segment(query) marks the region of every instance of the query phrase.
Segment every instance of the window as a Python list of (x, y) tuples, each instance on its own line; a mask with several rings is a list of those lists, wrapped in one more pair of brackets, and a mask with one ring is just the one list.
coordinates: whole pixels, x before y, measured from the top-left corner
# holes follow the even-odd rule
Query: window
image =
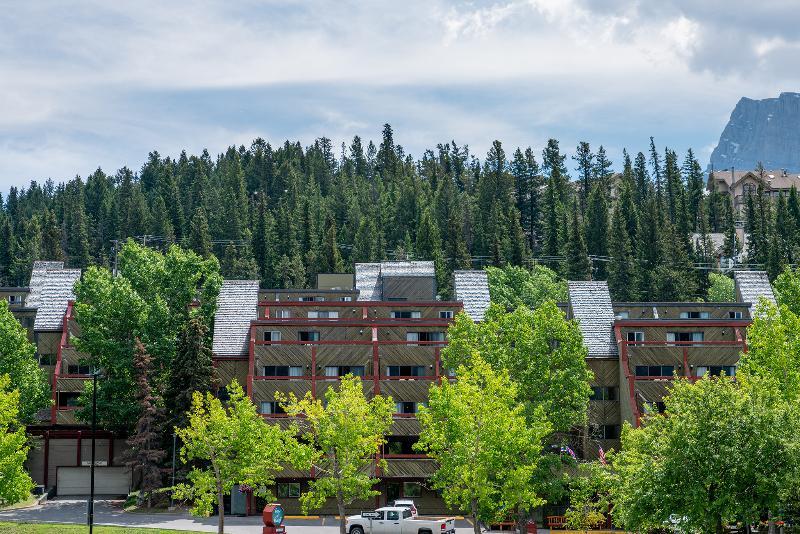
[(614, 401), (618, 400), (618, 395), (617, 388), (612, 386), (592, 386), (592, 395), (589, 400), (597, 400)]
[(298, 366), (277, 366), (272, 365), (263, 367), (263, 376), (278, 377), (298, 377), (302, 376), (302, 367)]
[(408, 519), (412, 517), (412, 514), (410, 510), (406, 509), (405, 509), (403, 510), (402, 511), (402, 515), (403, 519)]
[(596, 439), (618, 439), (620, 435), (620, 429), (619, 425), (590, 425), (589, 430), (591, 438)]
[(445, 332), (406, 332), (406, 341), (415, 342), (439, 342), (444, 341), (445, 336)]
[(277, 483), (276, 488), (277, 498), (300, 498), (300, 482), (285, 482), (283, 483)]
[(413, 402), (396, 402), (396, 414), (416, 414), (420, 405), (423, 403)]
[(341, 302), (350, 302), (352, 301), (352, 297), (350, 296), (341, 296), (343, 297), (339, 297), (337, 300)]
[(298, 340), (307, 342), (314, 341), (319, 341), (319, 331), (299, 331), (298, 334)]
[(390, 317), (394, 319), (417, 319), (421, 318), (421, 311), (390, 311)]
[(646, 366), (648, 365), (636, 365), (636, 377), (671, 377), (674, 373), (675, 370), (674, 366), (666, 365)]
[(287, 318), (291, 318), (291, 310), (287, 309), (281, 309), (276, 311), (276, 318), (286, 319)]
[(424, 366), (387, 366), (387, 376), (391, 377), (396, 376), (408, 377), (411, 376), (425, 376), (425, 370)]
[(338, 318), (339, 316), (338, 311), (308, 311), (308, 318), (324, 318), (322, 319)]
[(726, 376), (730, 377), (735, 376), (736, 372), (736, 366), (698, 366), (696, 369), (696, 376), (700, 377), (704, 376), (708, 374), (712, 376), (720, 376), (724, 372)]
[(671, 343), (676, 342), (681, 342), (685, 343), (687, 342), (698, 341), (702, 342), (704, 339), (704, 332), (667, 332), (667, 341)]
[(686, 311), (680, 312), (679, 319), (710, 319), (710, 313), (706, 311)]
[(73, 375), (87, 375), (91, 373), (91, 369), (89, 365), (81, 364), (69, 364), (67, 367), (67, 373)]
[(417, 482), (403, 482), (403, 496), (407, 498), (417, 498), (421, 497), (421, 484)]
[(629, 319), (629, 311), (621, 311), (616, 314), (616, 318), (619, 319)]
[(321, 302), (325, 301), (325, 298), (320, 296), (302, 296), (297, 299), (301, 302)]
[(742, 312), (740, 311), (729, 311), (728, 314), (729, 319), (742, 319)]
[(635, 331), (633, 332), (627, 332), (627, 341), (630, 342), (642, 342), (645, 340), (644, 336), (644, 332), (639, 331)]
[(391, 521), (392, 520), (399, 520), (399, 512), (397, 511), (388, 510), (387, 512), (386, 510), (386, 519)]
[(325, 376), (330, 377), (340, 377), (345, 375), (350, 374), (361, 377), (365, 376), (365, 366), (325, 366)]
[(284, 414), (285, 412), (282, 406), (278, 402), (274, 401), (262, 401), (260, 404), (260, 414)]
[(444, 311), (439, 311), (439, 318), (442, 319), (451, 319), (455, 316), (454, 315), (452, 310), (448, 310)]
[(407, 298), (403, 297), (389, 297), (388, 296), (387, 301), (391, 301), (398, 302), (407, 301)]
[(265, 342), (281, 342), (281, 331), (265, 331), (263, 337)]
[(57, 354), (39, 354), (38, 359), (39, 357), (39, 365), (47, 365), (51, 366), (56, 364), (57, 360)]
[(80, 393), (76, 392), (58, 392), (57, 394), (59, 407), (74, 407), (79, 405), (78, 402)]
[(10, 305), (14, 305), (21, 304), (23, 300), (21, 296), (19, 295), (9, 295), (8, 298), (8, 302)]

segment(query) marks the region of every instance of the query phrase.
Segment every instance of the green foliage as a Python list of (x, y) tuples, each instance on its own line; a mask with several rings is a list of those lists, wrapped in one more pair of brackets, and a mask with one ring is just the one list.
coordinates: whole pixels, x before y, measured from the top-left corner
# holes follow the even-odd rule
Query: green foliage
[(176, 432), (183, 445), (180, 452), (182, 463), (190, 463), (194, 466), (187, 476), (188, 481), (175, 487), (175, 498), (191, 501), (191, 514), (207, 517), (212, 513), (213, 506), (217, 505), (219, 511), (218, 530), (220, 534), (224, 532), (224, 511), (223, 498), (230, 493), (235, 484), (246, 485), (253, 488), (255, 494), (270, 499), (274, 497), (266, 487), (274, 485), (274, 477), (289, 463), (305, 470), (310, 466), (311, 450), (297, 443), (294, 437), (294, 427), (284, 432), (276, 425), (267, 424), (257, 412), (255, 406), (235, 380), (227, 387), (231, 397), (226, 406), (210, 393), (202, 394), (195, 391), (188, 427), (176, 428)]
[(750, 525), (768, 510), (777, 518), (781, 500), (797, 482), (797, 449), (798, 421), (796, 415), (785, 409), (780, 401), (776, 384), (766, 379), (745, 380), (744, 384), (725, 378), (706, 377), (693, 384), (683, 380), (675, 382), (665, 400), (666, 413), (646, 416), (642, 427), (635, 429), (626, 424), (622, 434), (622, 449), (614, 463), (619, 482), (615, 490), (615, 518), (628, 530), (644, 530), (662, 528), (672, 514), (686, 518), (686, 527), (694, 531), (722, 533), (723, 525), (739, 521)]
[(569, 506), (565, 514), (568, 528), (579, 530), (586, 532), (603, 524), (607, 514), (612, 510), (612, 493), (615, 482), (615, 477), (610, 467), (599, 462), (588, 462), (579, 464), (577, 472), (569, 478)]
[(421, 426), (420, 440), (414, 447), (435, 459), (439, 467), (431, 479), (432, 486), (441, 491), (446, 503), (471, 514), (476, 534), (480, 532), (477, 520), (488, 522), (505, 519), (519, 509), (530, 510), (544, 502), (537, 494), (533, 480), (541, 456), (543, 440), (552, 430), (541, 406), (526, 418), (526, 408), (519, 399), (519, 389), (505, 370), (496, 371), (475, 352), (471, 358), (469, 367), (461, 365), (457, 370), (458, 380), (453, 383), (446, 381), (430, 388), (428, 407), (422, 407), (418, 416)]
[(779, 304), (787, 306), (795, 315), (800, 315), (800, 268), (796, 269), (787, 268), (775, 279), (773, 286), (776, 299)]
[(177, 344), (175, 357), (164, 396), (169, 419), (173, 426), (185, 426), (187, 422), (187, 415), (192, 405), (194, 392), (206, 393), (211, 391), (213, 373), (212, 354), (208, 344), (208, 329), (200, 317), (194, 316), (185, 324), (180, 333)]
[(534, 309), (549, 300), (560, 302), (566, 301), (568, 297), (566, 281), (560, 278), (553, 270), (541, 265), (536, 265), (530, 270), (518, 266), (508, 265), (501, 268), (491, 267), (486, 268), (489, 286), (491, 301), (504, 309), (509, 310), (515, 309), (521, 305)]
[(20, 392), (16, 389), (12, 389), (11, 380), (7, 374), (0, 374), (0, 504), (13, 504), (28, 498), (34, 485), (24, 466), (29, 448), (24, 428), (19, 418)]
[[(378, 480), (375, 476), (375, 456), (379, 451), (391, 426), (395, 407), (391, 397), (376, 395), (368, 400), (359, 377), (348, 375), (342, 378), (338, 388), (330, 387), (325, 391), (324, 400), (313, 398), (310, 393), (300, 400), (293, 395), (276, 394), (276, 398), (283, 406), (287, 414), (302, 417), (299, 421), (302, 439), (314, 448), (313, 464), (317, 478), (309, 482), (309, 491), (302, 495), (300, 501), (304, 511), (321, 507), (329, 497), (336, 497), (342, 530), (345, 523), (345, 506), (358, 499), (366, 499), (380, 493), (372, 489)], [(385, 469), (386, 463), (381, 460), (376, 467)]]
[(709, 284), (706, 301), (710, 302), (735, 302), (735, 292), (733, 279), (723, 274), (711, 272), (709, 275), (710, 286)]
[(588, 402), (591, 391), (589, 384), (592, 375), (586, 364), (586, 349), (577, 323), (566, 319), (553, 301), (547, 301), (534, 311), (522, 306), (508, 313), (494, 304), (488, 309), (483, 323), (475, 323), (465, 314), (459, 314), (448, 332), (449, 345), (441, 350), (442, 361), (445, 367), (451, 368), (470, 363), (476, 355), (496, 369), (506, 371), (519, 386), (520, 396), (526, 407), (526, 412), (532, 416), (542, 410), (555, 431), (567, 431), (586, 422)]
[(35, 416), (38, 411), (51, 405), (50, 388), (45, 372), (39, 368), (35, 355), (36, 350), (35, 345), (28, 341), (26, 329), (22, 327), (10, 311), (7, 303), (4, 299), (0, 304), (0, 374), (9, 376), (11, 386), (19, 392), (20, 418), (23, 423), (31, 423), (35, 421)]
[[(74, 341), (78, 350), (88, 355), (93, 365), (104, 370), (106, 378), (98, 383), (98, 421), (108, 429), (129, 430), (138, 416), (136, 405), (128, 401), (134, 396), (133, 359), (136, 338), (140, 339), (153, 359), (155, 374), (150, 378), (155, 389), (163, 393), (173, 367), (177, 338), (192, 312), (197, 313), (207, 325), (212, 322), (221, 280), (218, 263), (215, 258), (204, 259), (173, 245), (165, 255), (128, 241), (119, 254), (119, 276), (114, 277), (107, 269), (90, 267), (76, 286), (76, 318), (80, 328), (80, 336)], [(87, 408), (92, 389), (88, 384), (81, 398), (82, 407), (77, 415), (85, 421), (92, 416)], [(200, 302), (194, 312), (192, 306), (196, 299)]]

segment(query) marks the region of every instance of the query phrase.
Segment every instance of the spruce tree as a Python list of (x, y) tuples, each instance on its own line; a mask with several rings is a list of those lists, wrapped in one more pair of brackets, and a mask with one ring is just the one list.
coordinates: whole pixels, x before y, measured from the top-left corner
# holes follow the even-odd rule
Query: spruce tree
[[(589, 255), (596, 256), (608, 256), (608, 203), (606, 197), (605, 189), (602, 181), (598, 181), (592, 189), (588, 200), (588, 204), (586, 214), (586, 244)], [(606, 277), (606, 263), (602, 259), (595, 264), (595, 272), (592, 277), (603, 281)]]
[(613, 174), (613, 163), (608, 158), (604, 147), (600, 145), (595, 159), (596, 161), (593, 169), (594, 179), (600, 184), (604, 194), (609, 196), (611, 187), (610, 178)]
[(200, 316), (194, 316), (185, 323), (178, 338), (175, 358), (170, 368), (168, 382), (165, 394), (165, 404), (169, 410), (169, 427), (182, 427), (187, 425), (187, 414), (192, 405), (192, 396), (195, 391), (204, 394), (212, 390), (213, 369), (211, 351), (207, 345), (209, 330)]
[(39, 259), (53, 261), (59, 261), (64, 259), (64, 256), (61, 244), (61, 229), (56, 219), (54, 211), (46, 208), (42, 216), (42, 221), (41, 225), (42, 229), (41, 258), (36, 258)]
[(737, 235), (733, 215), (733, 207), (728, 201), (724, 205), (724, 234), (723, 255), (727, 258), (734, 259), (739, 255), (741, 248)]
[[(611, 258), (608, 268), (608, 285), (613, 299), (617, 301), (635, 301), (639, 300), (637, 261), (633, 251), (633, 238), (628, 232), (622, 203), (618, 202), (614, 208), (609, 239), (609, 251)], [(630, 197), (630, 192), (626, 187), (624, 193)]]
[(197, 207), (192, 218), (189, 236), (189, 248), (202, 257), (207, 258), (212, 254), (212, 248), (211, 237), (205, 211), (202, 207)]
[(166, 456), (166, 451), (160, 448), (161, 435), (163, 422), (163, 414), (157, 394), (153, 390), (150, 383), (150, 377), (152, 370), (151, 357), (138, 337), (135, 341), (135, 357), (134, 362), (137, 388), (135, 400), (139, 407), (139, 416), (133, 432), (126, 442), (129, 448), (124, 455), (126, 467), (132, 471), (135, 480), (140, 480), (137, 503), (140, 507), (146, 503), (149, 509), (152, 504), (153, 493), (162, 487), (162, 470), (160, 465)]
[(340, 273), (344, 272), (344, 264), (338, 243), (336, 222), (332, 217), (328, 217), (323, 245), (322, 257), (323, 261), (320, 265), (324, 265), (325, 271), (319, 271), (322, 272)]
[(267, 205), (267, 201), (264, 194), (259, 194), (257, 202), (255, 225), (253, 229), (252, 240), (252, 249), (255, 262), (259, 269), (262, 286), (267, 287), (275, 287), (275, 271), (277, 260), (275, 249), (276, 245), (275, 226), (274, 220)]
[(637, 206), (640, 210), (644, 208), (647, 197), (648, 199), (650, 188), (650, 178), (647, 171), (645, 155), (641, 152), (636, 155), (633, 171), (635, 182), (635, 201)]
[(591, 276), (591, 267), (587, 252), (586, 244), (584, 240), (584, 230), (580, 221), (577, 202), (573, 202), (573, 206), (569, 234), (569, 238), (566, 244), (565, 276), (569, 281), (589, 280)]
[(594, 155), (591, 150), (588, 142), (582, 141), (578, 144), (573, 160), (575, 160), (577, 165), (574, 169), (577, 171), (580, 184), (580, 201), (581, 209), (585, 210), (588, 197), (592, 189), (594, 179), (596, 175), (595, 170)]

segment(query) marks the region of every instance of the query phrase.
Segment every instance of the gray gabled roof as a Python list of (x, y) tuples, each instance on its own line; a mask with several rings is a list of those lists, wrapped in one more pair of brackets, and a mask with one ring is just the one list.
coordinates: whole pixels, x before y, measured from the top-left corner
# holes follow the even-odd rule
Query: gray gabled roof
[(382, 277), (435, 277), (434, 261), (385, 261), (380, 264), (381, 274)]
[(34, 261), (29, 285), (30, 291), (26, 300), (26, 306), (30, 308), (38, 308), (40, 303), (40, 297), (45, 281), (46, 275), (49, 270), (60, 270), (64, 268), (64, 262), (58, 261)]
[(44, 278), (39, 297), (38, 307), (34, 323), (34, 331), (61, 330), (63, 325), (63, 320), (69, 301), (75, 299), (74, 288), (75, 283), (80, 279), (81, 269), (61, 269), (53, 270), (49, 269), (44, 272)]
[(487, 272), (480, 270), (471, 270), (467, 271), (454, 271), (454, 287), (455, 299), (462, 302), (464, 307), (464, 312), (471, 317), (474, 322), (482, 321), (490, 303), (490, 298)]
[(381, 271), (381, 263), (355, 263), (355, 282), (356, 288), (359, 292), (358, 300), (375, 301), (381, 300), (382, 296)]
[(765, 298), (775, 305), (776, 301), (767, 273), (764, 271), (735, 271), (734, 274), (737, 301), (750, 304), (751, 318), (761, 297)]
[(212, 347), (212, 351), (215, 356), (241, 356), (249, 353), (249, 343), (250, 323), (257, 318), (259, 280), (223, 280), (217, 300), (217, 308), (214, 323), (214, 331)]
[(618, 352), (617, 344), (614, 339), (613, 328), (615, 318), (607, 282), (575, 281), (568, 281), (569, 304), (574, 318), (578, 320), (579, 328), (583, 336), (584, 343), (588, 350), (588, 357), (601, 357), (616, 356)]

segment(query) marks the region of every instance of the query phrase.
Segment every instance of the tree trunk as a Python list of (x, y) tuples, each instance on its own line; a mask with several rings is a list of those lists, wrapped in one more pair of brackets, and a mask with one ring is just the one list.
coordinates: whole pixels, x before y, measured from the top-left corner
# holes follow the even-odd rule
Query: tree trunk
[(346, 534), (346, 516), (344, 499), (343, 494), (341, 490), (337, 490), (337, 504), (340, 520), (340, 534)]
[(478, 507), (476, 499), (472, 499), (471, 504), (471, 513), (473, 521), (473, 530), (474, 534), (481, 534), (481, 532), (477, 514), (478, 510)]
[(222, 482), (218, 467), (212, 464), (214, 469), (215, 476), (217, 489), (218, 520), (218, 534), (224, 534), (224, 496)]
[(529, 517), (527, 512), (525, 510), (519, 509), (517, 515), (517, 526), (518, 534), (526, 534), (526, 530)]

